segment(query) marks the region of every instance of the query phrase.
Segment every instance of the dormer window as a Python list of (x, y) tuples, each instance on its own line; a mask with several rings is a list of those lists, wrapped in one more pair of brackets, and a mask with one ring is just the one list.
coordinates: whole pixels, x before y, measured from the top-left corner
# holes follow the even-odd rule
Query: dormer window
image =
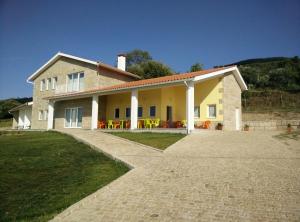
[(67, 78), (67, 91), (69, 92), (78, 91), (82, 91), (84, 88), (84, 74), (82, 71), (81, 73), (77, 73), (69, 74)]

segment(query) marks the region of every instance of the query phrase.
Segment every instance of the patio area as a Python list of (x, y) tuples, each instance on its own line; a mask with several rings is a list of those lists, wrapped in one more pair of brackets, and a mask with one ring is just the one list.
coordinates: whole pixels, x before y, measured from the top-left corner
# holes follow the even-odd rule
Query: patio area
[[(163, 131), (168, 132), (168, 131), (173, 132), (186, 132), (186, 126), (187, 122), (186, 120), (171, 122), (173, 121), (162, 121), (159, 119), (139, 119), (137, 122), (137, 129), (135, 130), (142, 131), (148, 131), (150, 130), (154, 132), (156, 131), (159, 132)], [(113, 120), (103, 121), (105, 120), (98, 121), (97, 128), (98, 129), (108, 131), (122, 131), (131, 129), (130, 125), (132, 120), (128, 119), (130, 120)], [(211, 121), (205, 121), (201, 123), (199, 123), (195, 122), (194, 125), (195, 129), (213, 129), (213, 127)]]

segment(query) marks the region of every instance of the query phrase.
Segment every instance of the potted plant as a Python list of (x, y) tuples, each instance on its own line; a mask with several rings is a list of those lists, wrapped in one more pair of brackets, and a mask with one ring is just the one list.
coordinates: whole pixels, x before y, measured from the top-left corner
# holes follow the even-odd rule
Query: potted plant
[(218, 123), (217, 126), (217, 130), (222, 130), (223, 128), (223, 124), (222, 123)]
[(249, 131), (249, 126), (250, 125), (246, 124), (244, 126), (244, 131)]
[(291, 133), (292, 129), (292, 127), (290, 123), (287, 124), (287, 129), (288, 133)]

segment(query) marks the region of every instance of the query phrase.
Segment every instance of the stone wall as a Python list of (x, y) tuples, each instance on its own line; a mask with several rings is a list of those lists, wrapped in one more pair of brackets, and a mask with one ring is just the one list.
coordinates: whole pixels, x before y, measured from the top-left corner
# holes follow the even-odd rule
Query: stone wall
[(252, 120), (248, 121), (243, 121), (243, 129), (245, 125), (245, 124), (249, 125), (249, 129), (250, 131), (263, 130), (282, 130), (286, 129), (288, 124), (291, 124), (293, 129), (299, 129), (300, 127), (300, 120), (268, 120), (264, 121), (260, 120), (256, 121), (255, 120)]
[(225, 130), (236, 130), (236, 110), (237, 108), (239, 112), (240, 124), (241, 126), (241, 89), (232, 73), (230, 73), (223, 78), (223, 87), (224, 91), (223, 96), (223, 110), (224, 122), (223, 120)]

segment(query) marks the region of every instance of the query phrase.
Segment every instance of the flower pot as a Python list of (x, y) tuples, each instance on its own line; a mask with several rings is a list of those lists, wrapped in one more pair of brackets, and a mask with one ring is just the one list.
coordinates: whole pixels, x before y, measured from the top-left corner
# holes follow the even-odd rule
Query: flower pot
[(287, 127), (287, 132), (290, 133), (292, 132), (292, 127)]
[(249, 131), (249, 127), (244, 127), (244, 131)]

